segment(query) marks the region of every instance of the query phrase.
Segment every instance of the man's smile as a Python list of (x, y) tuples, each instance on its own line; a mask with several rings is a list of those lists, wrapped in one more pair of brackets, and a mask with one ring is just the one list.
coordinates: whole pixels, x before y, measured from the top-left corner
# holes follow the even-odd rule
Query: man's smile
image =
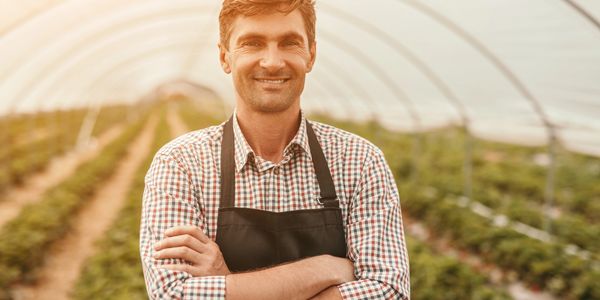
[(289, 77), (255, 77), (254, 79), (258, 84), (262, 90), (269, 92), (281, 92), (287, 85), (290, 79)]
[(262, 83), (271, 84), (282, 84), (290, 80), (288, 79), (290, 78), (254, 78), (254, 80), (255, 80)]

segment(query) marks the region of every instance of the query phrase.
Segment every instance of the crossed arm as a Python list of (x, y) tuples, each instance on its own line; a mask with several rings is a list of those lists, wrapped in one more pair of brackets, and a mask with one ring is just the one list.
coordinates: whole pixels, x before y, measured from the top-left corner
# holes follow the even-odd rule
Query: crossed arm
[[(200, 233), (205, 226), (203, 222), (204, 217), (191, 190), (191, 184), (188, 175), (174, 159), (161, 156), (157, 156), (147, 177), (140, 235), (140, 248), (148, 294), (153, 299), (197, 299), (201, 298), (222, 299), (252, 298), (269, 299), (305, 299), (313, 297), (324, 299), (408, 299), (409, 291), (408, 276), (408, 261), (402, 227), (398, 194), (390, 171), (381, 153), (377, 152), (370, 157), (361, 173), (365, 174), (352, 198), (352, 204), (349, 209), (346, 231), (350, 260), (326, 256), (314, 257), (254, 272), (231, 274), (222, 260), (218, 246), (205, 236), (187, 234), (170, 228), (182, 225), (190, 225)], [(157, 251), (152, 244), (165, 238), (184, 236), (186, 247), (182, 241), (158, 245), (159, 257), (152, 257)], [(165, 249), (179, 249), (165, 253)]]
[(162, 268), (177, 272), (185, 272), (195, 277), (210, 276), (225, 276), (226, 282), (226, 299), (342, 299), (338, 289), (337, 285), (355, 280), (352, 262), (348, 259), (325, 255), (313, 257), (257, 271), (233, 274), (229, 271), (217, 244), (205, 235), (200, 228), (192, 226), (179, 226), (168, 229), (165, 233), (165, 238), (154, 245), (155, 253), (153, 257), (160, 260), (171, 259), (178, 259), (188, 262), (183, 264), (164, 264)]

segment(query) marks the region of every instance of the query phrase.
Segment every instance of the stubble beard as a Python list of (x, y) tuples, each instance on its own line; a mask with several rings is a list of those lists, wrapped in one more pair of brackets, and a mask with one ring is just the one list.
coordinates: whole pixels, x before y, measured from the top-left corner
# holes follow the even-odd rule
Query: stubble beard
[(304, 88), (304, 78), (298, 78), (297, 76), (293, 76), (287, 84), (285, 88), (277, 92), (268, 92), (261, 89), (252, 77), (248, 78), (244, 80), (238, 79), (235, 86), (241, 86), (242, 88), (238, 90), (238, 94), (243, 102), (250, 107), (253, 111), (270, 114), (282, 112), (288, 110), (297, 101), (299, 101), (301, 94)]

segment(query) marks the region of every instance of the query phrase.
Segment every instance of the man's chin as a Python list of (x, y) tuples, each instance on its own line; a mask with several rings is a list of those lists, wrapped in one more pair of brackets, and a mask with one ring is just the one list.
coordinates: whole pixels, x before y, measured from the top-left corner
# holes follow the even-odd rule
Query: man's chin
[(274, 99), (264, 99), (254, 102), (252, 106), (256, 110), (265, 113), (277, 113), (285, 111), (289, 109), (293, 105), (293, 101), (278, 98)]

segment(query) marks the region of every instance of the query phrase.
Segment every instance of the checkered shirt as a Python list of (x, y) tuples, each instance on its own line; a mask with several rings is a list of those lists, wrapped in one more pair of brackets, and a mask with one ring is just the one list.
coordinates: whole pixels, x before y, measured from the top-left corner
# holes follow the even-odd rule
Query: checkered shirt
[[(338, 286), (344, 299), (409, 299), (409, 268), (401, 215), (399, 196), (392, 174), (382, 152), (375, 146), (363, 138), (328, 125), (311, 121), (330, 168), (341, 209), (348, 249), (348, 256), (354, 263), (356, 280)], [(153, 299), (225, 299), (225, 276), (194, 277), (184, 272), (161, 269), (161, 264), (186, 263), (179, 259), (168, 259), (158, 260), (153, 258), (153, 245), (164, 237), (165, 230), (174, 226), (189, 225), (199, 226), (210, 239), (216, 239), (220, 189), (220, 151), (224, 124), (188, 133), (168, 143), (156, 155), (146, 176), (140, 236), (140, 251), (148, 294)], [(274, 163), (255, 155), (243, 135), (235, 118), (233, 118), (236, 172), (235, 177), (236, 206), (279, 212), (294, 210), (322, 208), (318, 201), (320, 195), (319, 186), (312, 163), (306, 128), (306, 120), (303, 114), (298, 132), (285, 149), (283, 161)]]

